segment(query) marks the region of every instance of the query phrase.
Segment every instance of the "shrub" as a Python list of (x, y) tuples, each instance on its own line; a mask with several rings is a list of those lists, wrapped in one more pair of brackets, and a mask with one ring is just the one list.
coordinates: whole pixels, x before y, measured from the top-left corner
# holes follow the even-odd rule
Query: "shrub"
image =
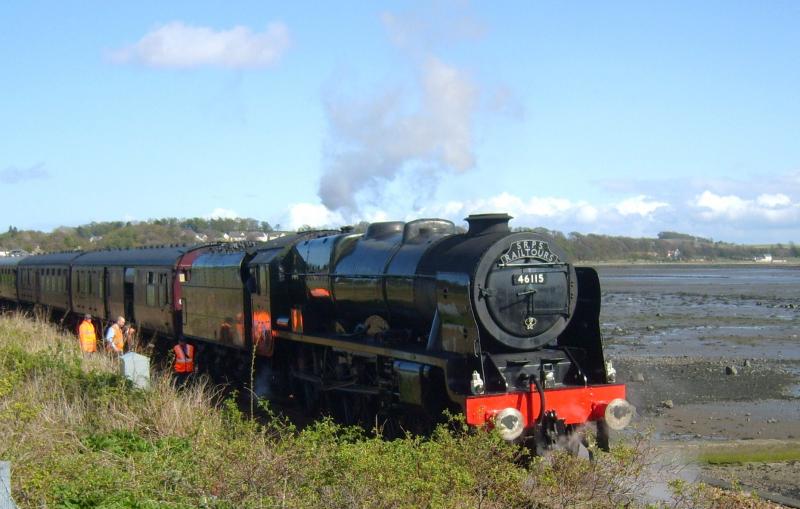
[[(116, 374), (116, 361), (102, 354), (83, 356), (72, 335), (64, 335), (45, 322), (16, 315), (0, 318), (0, 457), (13, 461), (14, 475), (13, 495), (20, 507), (111, 508), (352, 508), (381, 508), (632, 507), (644, 505), (650, 455), (643, 440), (618, 447), (610, 455), (597, 451), (593, 463), (561, 453), (531, 459), (526, 451), (503, 441), (497, 434), (468, 429), (458, 417), (436, 429), (430, 437), (409, 436), (389, 441), (359, 428), (343, 427), (326, 418), (299, 430), (261, 404), (262, 419), (253, 420), (240, 410), (235, 394), (226, 400), (206, 379), (177, 392), (168, 374), (155, 373), (150, 391), (137, 390)], [(759, 502), (742, 493), (728, 494), (702, 486), (676, 484), (675, 507), (757, 507)]]

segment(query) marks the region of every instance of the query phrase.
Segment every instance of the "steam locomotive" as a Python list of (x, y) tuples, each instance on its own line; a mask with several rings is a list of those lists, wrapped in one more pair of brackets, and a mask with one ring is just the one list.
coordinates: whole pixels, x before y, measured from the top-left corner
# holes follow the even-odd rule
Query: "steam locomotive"
[(376, 419), (414, 431), (436, 421), (445, 410), (461, 412), (470, 426), (495, 428), (507, 440), (547, 446), (595, 421), (599, 445), (608, 448), (608, 430), (627, 426), (633, 409), (625, 400), (625, 385), (614, 383), (614, 368), (605, 361), (599, 327), (600, 289), (597, 273), (591, 268), (574, 266), (550, 239), (534, 232), (510, 232), (506, 213), (468, 216), (469, 231), (458, 233), (453, 222), (441, 219), (372, 223), (363, 235), (346, 230), (292, 233), (258, 246), (217, 244), (49, 254), (17, 258), (0, 258), (0, 299), (46, 307), (68, 318), (88, 313), (106, 322), (122, 314), (145, 332), (173, 338), (181, 335), (197, 343), (201, 362), (251, 379), (252, 390), (273, 399), (297, 401), (308, 410), (323, 408), (345, 422), (374, 424)]

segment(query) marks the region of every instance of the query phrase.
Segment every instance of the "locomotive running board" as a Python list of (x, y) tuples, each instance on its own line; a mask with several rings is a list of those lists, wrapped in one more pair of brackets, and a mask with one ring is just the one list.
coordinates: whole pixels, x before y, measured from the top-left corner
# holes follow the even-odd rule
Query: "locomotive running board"
[(444, 353), (440, 355), (433, 355), (429, 352), (418, 352), (396, 349), (369, 342), (355, 341), (333, 337), (302, 334), (286, 331), (278, 331), (278, 338), (285, 339), (301, 343), (308, 343), (323, 346), (327, 346), (348, 351), (393, 358), (399, 360), (404, 360), (434, 366), (445, 369), (449, 360), (461, 357), (452, 354)]

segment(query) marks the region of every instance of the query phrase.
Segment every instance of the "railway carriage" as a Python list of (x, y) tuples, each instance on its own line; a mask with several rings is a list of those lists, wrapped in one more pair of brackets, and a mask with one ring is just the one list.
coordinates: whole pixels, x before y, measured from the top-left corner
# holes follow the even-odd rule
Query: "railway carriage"
[(66, 313), (70, 311), (70, 264), (82, 254), (78, 252), (65, 252), (24, 257), (17, 265), (19, 296), (20, 301), (30, 304), (36, 304), (59, 312)]
[(176, 277), (184, 259), (196, 256), (204, 247), (169, 246), (148, 248), (94, 251), (85, 253), (72, 263), (73, 310), (77, 314), (89, 313), (111, 322), (118, 316), (124, 316), (143, 330), (172, 335), (180, 331), (175, 327), (181, 323), (174, 317), (181, 311), (181, 285)]
[(17, 284), (17, 267), (22, 257), (0, 257), (0, 300), (18, 301)]

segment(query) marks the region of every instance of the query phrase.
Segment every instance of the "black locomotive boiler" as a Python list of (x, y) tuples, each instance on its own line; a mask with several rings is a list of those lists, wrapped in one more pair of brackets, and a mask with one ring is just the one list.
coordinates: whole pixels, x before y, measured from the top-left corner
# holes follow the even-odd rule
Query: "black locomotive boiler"
[[(109, 321), (120, 308), (131, 318), (151, 317), (139, 327), (169, 335), (183, 334), (203, 347), (202, 361), (219, 363), (232, 371), (246, 371), (255, 364), (256, 388), (273, 398), (300, 401), (309, 409), (323, 407), (347, 422), (375, 423), (376, 418), (408, 428), (423, 427), (439, 418), (444, 410), (463, 412), (469, 425), (495, 427), (506, 440), (531, 440), (546, 446), (590, 421), (597, 422), (600, 446), (607, 446), (607, 427), (622, 428), (629, 422), (633, 410), (625, 400), (625, 385), (615, 384), (613, 368), (605, 361), (599, 328), (600, 286), (594, 269), (574, 266), (550, 239), (533, 232), (510, 232), (505, 213), (468, 216), (469, 231), (459, 234), (451, 221), (436, 219), (371, 224), (364, 235), (342, 230), (290, 234), (256, 247), (215, 245), (178, 248), (144, 249), (58, 255), (52, 268), (39, 256), (0, 263), (0, 297), (54, 307), (68, 315), (88, 310), (86, 284), (76, 289), (77, 274), (95, 274), (92, 311)], [(59, 299), (36, 300), (45, 287), (63, 291)]]

